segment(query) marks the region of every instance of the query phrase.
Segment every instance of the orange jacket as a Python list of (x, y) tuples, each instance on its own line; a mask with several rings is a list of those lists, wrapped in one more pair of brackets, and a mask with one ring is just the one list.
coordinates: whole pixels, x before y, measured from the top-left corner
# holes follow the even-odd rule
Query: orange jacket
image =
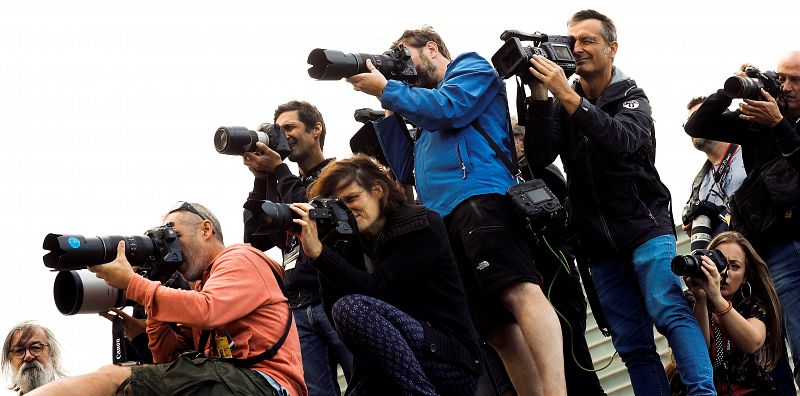
[[(161, 363), (174, 361), (181, 352), (195, 349), (202, 330), (214, 330), (210, 339), (214, 339), (214, 333), (232, 337), (235, 346), (231, 350), (234, 358), (245, 358), (260, 354), (276, 342), (283, 333), (290, 312), (287, 299), (281, 291), (269, 266), (282, 273), (281, 267), (260, 251), (248, 245), (236, 244), (225, 248), (212, 262), (204, 273), (201, 281), (196, 283), (194, 291), (172, 289), (138, 275), (132, 277), (127, 290), (127, 297), (144, 305), (147, 315), (147, 331), (154, 362)], [(293, 322), (289, 334), (276, 356), (255, 364), (251, 368), (268, 375), (288, 390), (292, 396), (306, 396), (307, 391), (304, 381), (299, 339)], [(180, 323), (186, 334), (179, 335), (168, 326), (167, 322)], [(207, 356), (212, 357), (218, 356), (210, 341), (204, 348)]]

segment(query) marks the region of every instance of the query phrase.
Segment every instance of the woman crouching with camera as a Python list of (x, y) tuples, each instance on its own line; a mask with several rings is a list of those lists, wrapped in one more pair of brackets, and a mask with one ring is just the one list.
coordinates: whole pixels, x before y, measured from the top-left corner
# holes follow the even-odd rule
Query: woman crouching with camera
[(683, 278), (690, 291), (686, 294), (695, 299), (694, 313), (705, 337), (714, 369), (714, 379), (718, 395), (776, 395), (775, 386), (768, 373), (774, 366), (782, 351), (781, 320), (778, 299), (765, 262), (746, 239), (739, 232), (722, 232), (709, 243), (708, 250), (717, 249), (726, 257), (729, 266), (721, 275), (711, 258), (702, 256), (701, 271), (705, 276)]
[(322, 298), (327, 311), (332, 317), (339, 335), (354, 357), (353, 373), (347, 391), (347, 395), (400, 394), (437, 395), (474, 395), (480, 368), (477, 339), (468, 314), (466, 300), (443, 221), (439, 215), (425, 207), (406, 204), (403, 189), (390, 178), (389, 171), (369, 156), (355, 155), (351, 159), (339, 160), (328, 165), (309, 188), (309, 197), (335, 197), (346, 205), (354, 215), (359, 236), (337, 252), (319, 240), (316, 221), (309, 218), (310, 204), (293, 204), (292, 209), (301, 217), (293, 221), (301, 226), (299, 237), (303, 249), (319, 272)]

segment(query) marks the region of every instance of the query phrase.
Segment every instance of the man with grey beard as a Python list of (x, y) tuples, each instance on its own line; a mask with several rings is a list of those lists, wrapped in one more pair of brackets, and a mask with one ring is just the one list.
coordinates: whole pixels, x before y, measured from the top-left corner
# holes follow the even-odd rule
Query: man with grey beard
[(0, 365), (5, 373), (13, 378), (9, 388), (21, 395), (41, 386), (64, 376), (60, 361), (60, 347), (52, 332), (48, 329), (32, 321), (25, 321), (17, 325), (8, 333), (3, 346), (3, 354)]
[[(693, 181), (691, 195), (686, 207), (704, 202), (711, 203), (720, 209), (719, 214), (711, 219), (711, 238), (720, 232), (727, 230), (729, 217), (728, 200), (744, 181), (746, 174), (739, 145), (698, 137), (692, 137), (692, 143), (696, 149), (706, 154), (707, 160)], [(688, 118), (697, 110), (706, 98), (702, 96), (691, 99), (687, 105)], [(696, 216), (688, 216), (685, 208), (683, 219), (683, 230), (691, 236), (691, 232), (693, 221)]]

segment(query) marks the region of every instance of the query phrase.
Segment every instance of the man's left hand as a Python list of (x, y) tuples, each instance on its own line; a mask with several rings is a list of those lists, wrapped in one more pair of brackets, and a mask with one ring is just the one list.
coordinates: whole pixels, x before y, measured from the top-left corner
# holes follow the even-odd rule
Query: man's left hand
[(120, 241), (117, 247), (117, 256), (114, 261), (104, 264), (87, 267), (89, 271), (94, 273), (99, 278), (104, 280), (109, 286), (120, 289), (126, 289), (130, 281), (135, 273), (132, 268), (125, 255), (126, 246), (124, 241)]
[(764, 126), (773, 127), (782, 121), (783, 117), (776, 101), (771, 95), (762, 88), (761, 93), (766, 100), (762, 101), (758, 101), (750, 99), (743, 99), (743, 103), (739, 104), (740, 118), (747, 121), (752, 121)]
[(381, 99), (382, 93), (388, 82), (386, 78), (376, 69), (368, 58), (366, 61), (366, 66), (369, 71), (368, 73), (363, 73), (352, 76), (346, 79), (347, 82), (351, 83), (356, 91), (361, 91)]
[(569, 114), (573, 114), (577, 109), (581, 100), (580, 96), (571, 88), (565, 74), (564, 70), (559, 66), (545, 57), (538, 55), (534, 55), (529, 62), (533, 65), (528, 69), (534, 77), (541, 81), (547, 90), (549, 91), (562, 103)]

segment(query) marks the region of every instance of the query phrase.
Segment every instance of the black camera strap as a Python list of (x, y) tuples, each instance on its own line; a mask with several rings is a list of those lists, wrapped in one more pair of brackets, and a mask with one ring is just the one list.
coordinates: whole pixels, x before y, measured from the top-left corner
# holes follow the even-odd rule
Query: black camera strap
[(496, 154), (502, 161), (513, 177), (516, 178), (519, 171), (517, 164), (516, 148), (514, 146), (514, 140), (511, 122), (509, 114), (507, 112), (508, 120), (508, 130), (511, 146), (509, 149), (511, 154), (511, 160), (503, 154), (502, 150), (498, 145), (488, 134), (478, 122), (478, 118), (471, 123), (472, 127), (477, 130), (495, 152)]
[[(724, 202), (727, 198), (727, 194), (725, 194), (721, 181), (725, 175), (729, 172), (733, 158), (740, 146), (733, 143), (729, 144), (725, 154), (719, 166), (712, 172), (713, 184), (717, 186), (721, 195), (721, 198)], [(693, 185), (693, 189), (692, 196), (699, 199), (699, 192), (703, 180), (711, 169), (713, 169), (713, 164), (709, 161), (707, 159), (703, 166), (696, 176)], [(709, 197), (713, 189), (713, 187), (709, 191)], [(704, 200), (708, 199), (707, 195)]]
[[(293, 313), (291, 308), (291, 304), (287, 301), (288, 311), (288, 318), (282, 336), (269, 348), (258, 355), (243, 359), (231, 358), (216, 358), (213, 360), (230, 363), (238, 367), (249, 367), (259, 362), (273, 358), (278, 352), (284, 343), (290, 331), (293, 321)], [(201, 334), (196, 353), (200, 356), (205, 356), (204, 351), (211, 334), (211, 330), (204, 330)], [(287, 295), (282, 278), (272, 266), (270, 266), (279, 287), (284, 296)]]

